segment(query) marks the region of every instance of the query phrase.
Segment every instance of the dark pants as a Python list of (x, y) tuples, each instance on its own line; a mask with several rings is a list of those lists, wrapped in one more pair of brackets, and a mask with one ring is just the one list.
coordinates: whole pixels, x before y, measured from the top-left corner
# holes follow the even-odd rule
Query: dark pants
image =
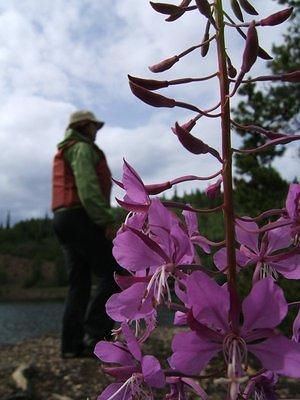
[[(61, 211), (54, 213), (54, 230), (63, 251), (69, 280), (69, 289), (64, 310), (62, 336), (62, 352), (80, 352), (83, 348), (83, 339), (85, 335), (95, 342), (110, 336), (110, 332), (114, 325), (114, 321), (105, 313), (105, 303), (112, 294), (119, 290), (113, 278), (116, 263), (112, 255), (112, 244), (105, 236), (104, 230), (92, 222), (82, 208)], [(91, 284), (92, 272), (98, 277), (99, 281), (95, 294), (91, 300)]]

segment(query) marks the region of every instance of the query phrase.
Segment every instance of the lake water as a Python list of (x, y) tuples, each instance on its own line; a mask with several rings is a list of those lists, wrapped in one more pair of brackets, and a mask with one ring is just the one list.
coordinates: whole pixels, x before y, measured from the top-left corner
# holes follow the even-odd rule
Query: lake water
[[(61, 329), (61, 323), (64, 305), (63, 302), (55, 302), (14, 302), (0, 303), (0, 344), (10, 344), (19, 342), (25, 339), (36, 337), (46, 333), (59, 333)], [(164, 325), (169, 324), (172, 320), (172, 314), (165, 310), (161, 310), (159, 314), (159, 323)]]
[(40, 303), (34, 302), (10, 302), (8, 303), (0, 303), (0, 344), (9, 343), (16, 343), (28, 338), (36, 337), (44, 333), (59, 332), (61, 328), (61, 322), (63, 310), (63, 302), (44, 302)]

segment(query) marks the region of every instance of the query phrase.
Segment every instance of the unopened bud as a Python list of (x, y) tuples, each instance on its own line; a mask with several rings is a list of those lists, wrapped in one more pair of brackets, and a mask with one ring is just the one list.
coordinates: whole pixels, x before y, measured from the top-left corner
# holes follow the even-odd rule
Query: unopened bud
[(178, 5), (178, 9), (181, 9), (181, 10), (171, 14), (165, 21), (170, 22), (172, 22), (180, 18), (185, 12), (184, 8), (183, 11), (182, 8), (187, 7), (188, 7), (191, 2), (191, 0), (183, 0), (179, 6)]
[(288, 8), (279, 12), (273, 14), (268, 17), (261, 20), (260, 21), (260, 25), (263, 26), (272, 26), (280, 24), (287, 20), (289, 18), (293, 11), (293, 7), (289, 7), (291, 8)]
[(298, 70), (293, 72), (284, 74), (281, 75), (281, 80), (285, 82), (299, 83), (300, 81), (300, 70)]
[(154, 10), (158, 12), (163, 14), (170, 15), (182, 10), (178, 6), (166, 3), (155, 3), (151, 1), (150, 0), (150, 4)]
[(255, 21), (252, 21), (249, 26), (247, 33), (246, 42), (244, 51), (243, 56), (243, 62), (241, 68), (241, 70), (244, 74), (250, 71), (251, 68), (255, 62), (257, 58), (259, 45), (258, 44), (258, 38), (256, 29), (255, 25)]
[(155, 195), (160, 193), (166, 190), (171, 188), (172, 186), (169, 180), (166, 182), (158, 184), (146, 185), (145, 186), (146, 190), (149, 195)]
[(139, 86), (134, 83), (129, 81), (129, 83), (132, 93), (141, 100), (146, 103), (152, 106), (157, 107), (164, 107), (171, 108), (175, 107), (176, 103), (174, 99), (171, 99), (166, 97), (150, 91)]
[(232, 79), (236, 77), (237, 73), (237, 72), (236, 68), (232, 65), (231, 64), (228, 68), (228, 74), (231, 79), (232, 77)]
[(206, 0), (195, 0), (196, 2), (197, 7), (200, 13), (206, 17), (214, 26), (216, 26), (215, 22), (213, 18), (210, 5), (208, 1)]
[(171, 68), (175, 63), (179, 61), (180, 58), (176, 55), (172, 57), (171, 57), (160, 62), (159, 63), (149, 67), (150, 71), (156, 73), (165, 71)]
[(149, 79), (145, 79), (132, 76), (128, 75), (128, 80), (138, 85), (139, 86), (149, 90), (155, 90), (167, 87), (168, 85), (169, 87), (168, 81), (162, 81)]
[(204, 35), (202, 42), (203, 43), (201, 47), (201, 56), (204, 57), (207, 55), (210, 46), (209, 37), (209, 33), (210, 25), (211, 25), (210, 21), (207, 21), (206, 27)]
[(176, 122), (175, 124), (175, 128), (172, 128), (173, 134), (174, 132), (177, 136), (180, 142), (183, 146), (185, 148), (189, 151), (194, 154), (204, 154), (209, 153), (213, 155), (215, 157), (221, 162), (223, 161), (222, 160), (218, 152), (218, 151), (204, 143), (203, 141), (195, 137), (182, 127)]
[(237, 70), (236, 69), (232, 64), (230, 57), (227, 55), (226, 59), (227, 61), (227, 71), (230, 78), (235, 78), (237, 74)]
[(239, 4), (237, 0), (230, 0), (231, 8), (237, 18), (242, 22), (244, 22), (244, 20), (242, 12)]
[(222, 178), (220, 178), (217, 182), (209, 186), (205, 191), (206, 194), (208, 198), (213, 199), (219, 196), (221, 192), (221, 188)]
[(186, 149), (194, 154), (204, 154), (208, 152), (209, 148), (209, 146), (204, 143), (204, 142), (190, 134), (189, 132), (182, 127), (176, 122), (175, 124), (175, 128), (172, 128), (173, 133), (175, 133), (181, 143)]
[(260, 47), (259, 46), (258, 55), (259, 57), (265, 60), (271, 60), (274, 58), (268, 54), (265, 50)]
[(192, 119), (190, 120), (181, 126), (184, 129), (189, 132), (193, 129), (192, 128), (196, 125), (196, 123), (194, 119)]
[(258, 13), (255, 9), (248, 1), (249, 0), (239, 0), (239, 2), (241, 6), (244, 10), (246, 12), (251, 15), (258, 15)]

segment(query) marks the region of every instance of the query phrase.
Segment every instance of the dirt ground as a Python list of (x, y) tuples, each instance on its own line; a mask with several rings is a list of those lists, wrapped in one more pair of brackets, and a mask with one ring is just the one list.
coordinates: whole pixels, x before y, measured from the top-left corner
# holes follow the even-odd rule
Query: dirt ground
[[(59, 350), (59, 337), (55, 335), (45, 335), (45, 336), (25, 341), (15, 345), (8, 345), (0, 347), (0, 400), (95, 400), (109, 381), (102, 372), (100, 366), (100, 361), (96, 359), (81, 359), (61, 360)], [(153, 350), (158, 355), (160, 359), (166, 361), (169, 354), (167, 343), (171, 333), (169, 328), (159, 328), (144, 351)], [(300, 381), (284, 379), (280, 381), (278, 391), (278, 399), (300, 400)], [(22, 364), (29, 366), (28, 375), (30, 384), (28, 392), (17, 389), (12, 378), (12, 373)], [(225, 400), (225, 387), (204, 381), (203, 386), (210, 394), (209, 399), (214, 400)], [(190, 395), (189, 400), (198, 399), (196, 395)]]

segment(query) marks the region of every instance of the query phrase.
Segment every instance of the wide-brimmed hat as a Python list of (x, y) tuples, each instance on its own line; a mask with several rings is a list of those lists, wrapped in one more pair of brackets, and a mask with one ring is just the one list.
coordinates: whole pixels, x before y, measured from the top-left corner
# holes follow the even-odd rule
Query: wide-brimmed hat
[(102, 128), (104, 124), (104, 122), (97, 119), (95, 115), (91, 111), (85, 110), (78, 110), (70, 115), (69, 123), (67, 128), (70, 128), (75, 126), (80, 123), (85, 122), (93, 122), (98, 125), (98, 129)]

